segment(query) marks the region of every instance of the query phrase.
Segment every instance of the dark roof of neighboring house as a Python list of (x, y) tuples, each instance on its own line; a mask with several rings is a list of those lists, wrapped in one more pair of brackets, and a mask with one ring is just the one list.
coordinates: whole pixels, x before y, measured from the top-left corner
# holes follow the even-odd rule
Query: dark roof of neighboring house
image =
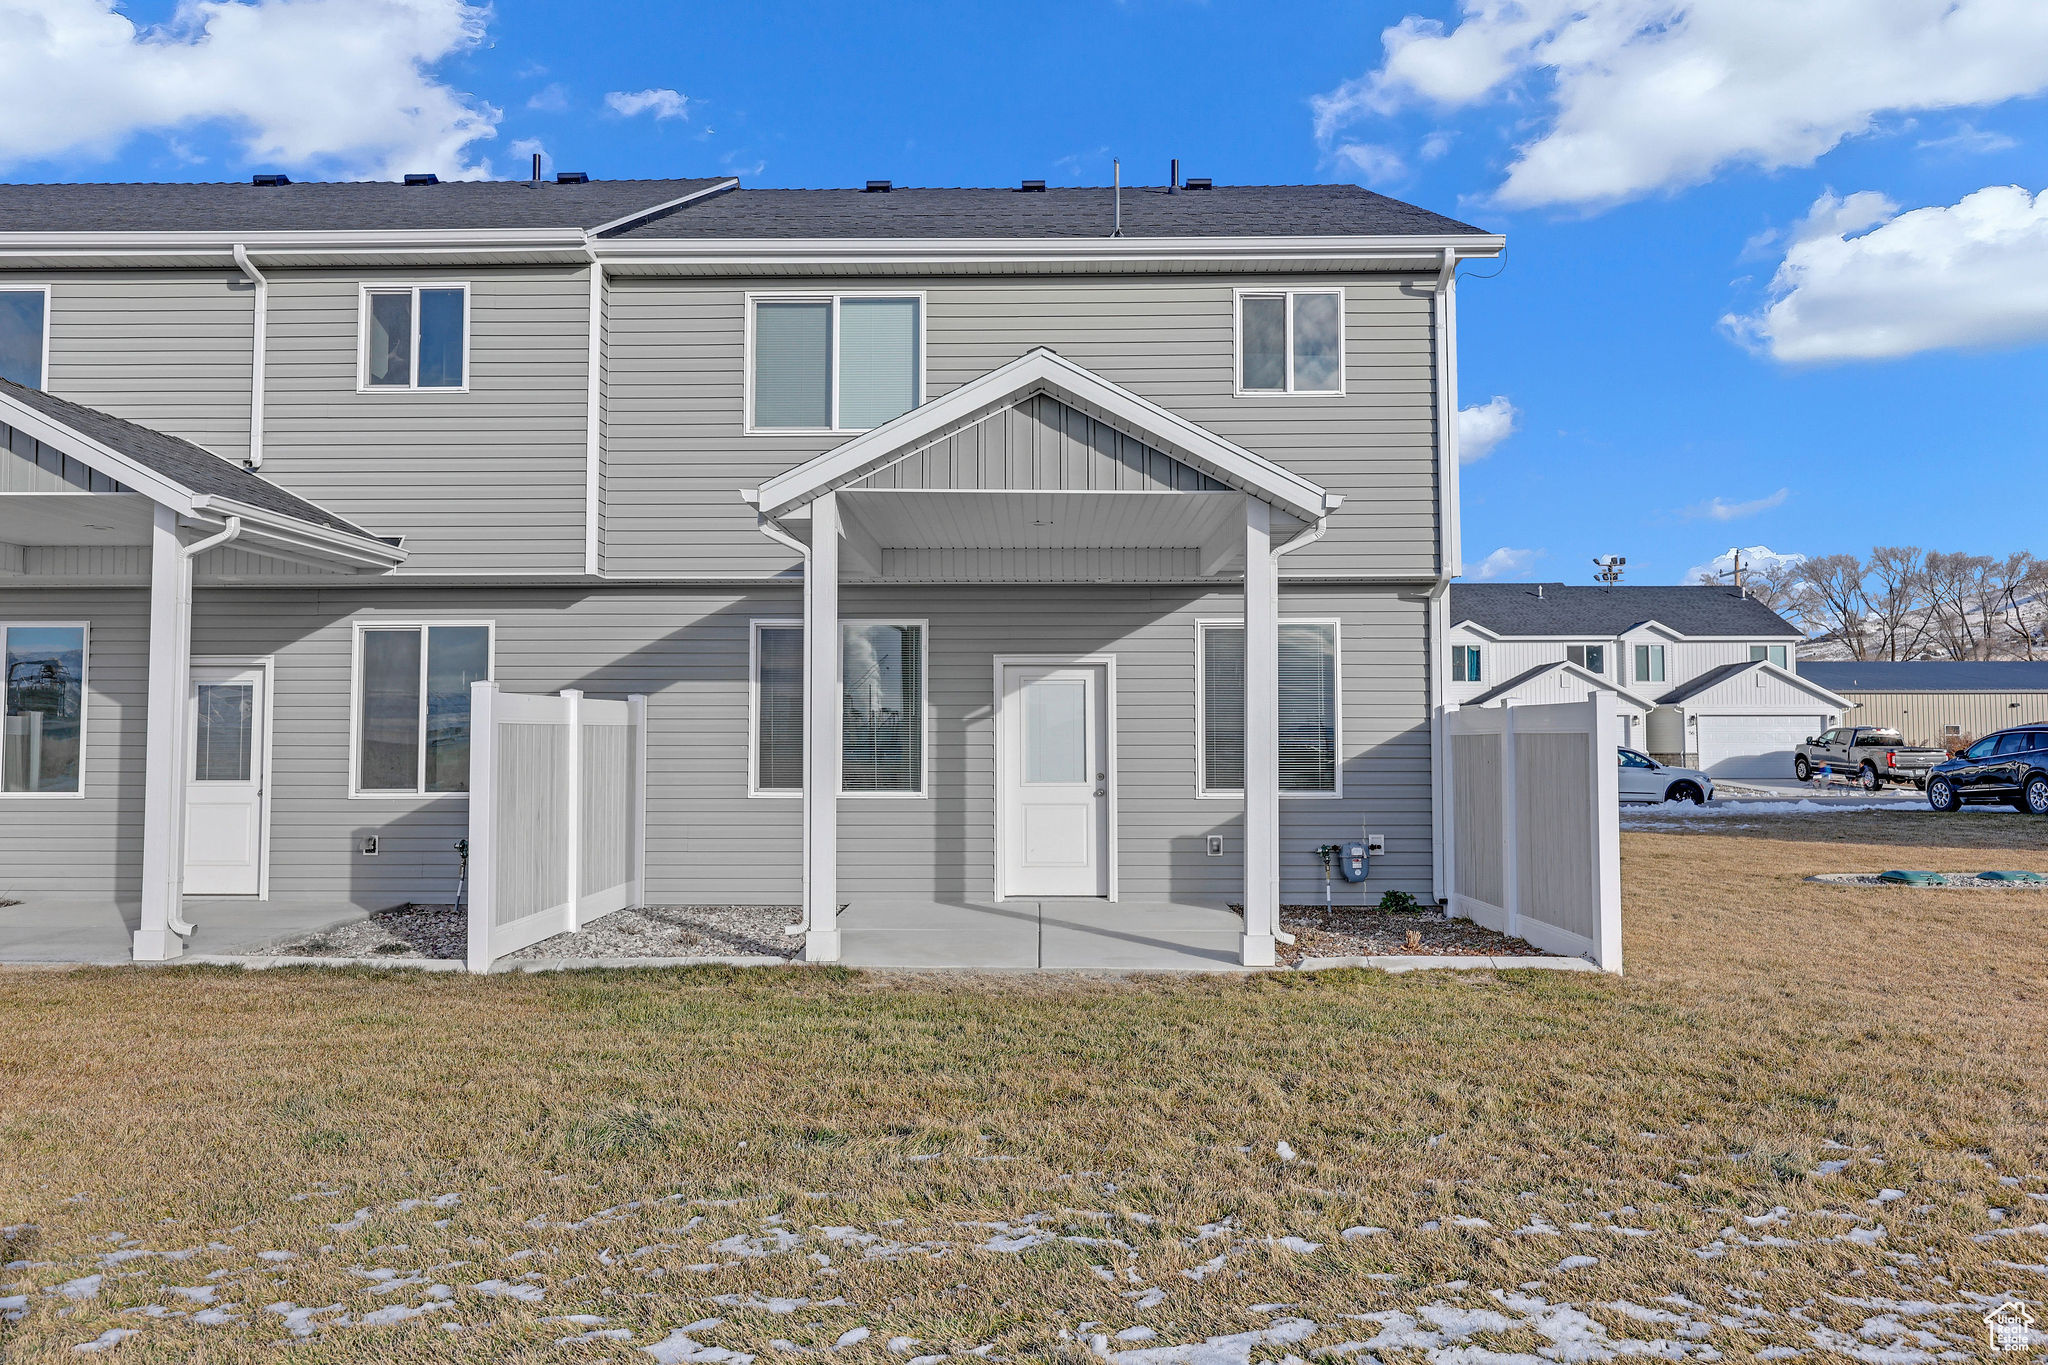
[(1, 378), (0, 393), (19, 401), (45, 417), (132, 460), (193, 493), (220, 497), (367, 539), (376, 539), (369, 533), (236, 464), (193, 443)]
[(1798, 671), (1836, 692), (1981, 692), (2048, 691), (2048, 661), (1938, 661), (1802, 662)]
[(312, 182), (260, 187), (244, 182), (112, 184), (0, 184), (0, 232), (280, 231), (433, 230), (549, 228), (591, 229), (722, 183), (720, 178), (599, 181), (582, 184), (512, 181), (464, 181), (415, 186), (391, 182)]
[(1595, 640), (1611, 638), (1652, 619), (1683, 635), (1719, 637), (1799, 637), (1801, 632), (1764, 604), (1724, 586), (1614, 586), (1517, 583), (1454, 583), (1449, 591), (1452, 623), (1468, 622), (1503, 636), (1584, 637)]
[[(232, 182), (188, 184), (0, 184), (0, 233), (165, 231), (224, 232), (598, 228), (725, 183), (715, 178), (558, 182), (463, 181), (411, 186), (390, 182), (310, 182), (268, 187)], [(1109, 186), (1022, 192), (1008, 188), (899, 188), (886, 193), (847, 189), (734, 189), (712, 194), (610, 234), (619, 238), (1108, 238), (1115, 223), (1115, 193)], [(1128, 237), (1469, 235), (1483, 230), (1351, 184), (1280, 186), (1227, 186), (1168, 194), (1163, 188), (1125, 187), (1122, 194), (1123, 234)]]
[[(715, 196), (617, 235), (623, 238), (1108, 238), (1116, 224), (1116, 193), (1111, 187), (1048, 188), (1038, 193), (1005, 188), (897, 188), (885, 193), (846, 189), (745, 189)], [(1340, 185), (1227, 186), (1169, 194), (1163, 187), (1125, 187), (1121, 194), (1124, 237), (1349, 236), (1476, 234), (1484, 230), (1356, 186)]]

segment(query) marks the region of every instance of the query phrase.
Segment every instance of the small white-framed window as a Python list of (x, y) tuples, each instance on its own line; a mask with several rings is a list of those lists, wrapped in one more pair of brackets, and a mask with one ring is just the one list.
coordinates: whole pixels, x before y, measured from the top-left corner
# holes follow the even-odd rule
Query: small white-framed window
[[(927, 623), (923, 621), (848, 620), (840, 622), (841, 796), (923, 797), (927, 793), (928, 695), (926, 660)], [(800, 796), (803, 789), (803, 629), (800, 621), (764, 619), (751, 622), (750, 796)]]
[(1345, 385), (1345, 296), (1341, 289), (1243, 289), (1236, 291), (1237, 394), (1341, 395)]
[(1783, 645), (1750, 645), (1749, 650), (1749, 658), (1751, 662), (1766, 661), (1779, 668), (1787, 668), (1788, 654), (1788, 647)]
[(1666, 649), (1662, 644), (1639, 644), (1634, 647), (1634, 666), (1633, 680), (1639, 682), (1666, 682)]
[(1592, 673), (1605, 676), (1605, 646), (1600, 644), (1567, 645), (1567, 658), (1569, 662), (1583, 668)]
[(48, 365), (50, 290), (47, 285), (0, 288), (0, 377), (33, 389), (44, 388)]
[[(1280, 792), (1283, 797), (1334, 797), (1342, 795), (1341, 635), (1338, 621), (1287, 618), (1279, 623), (1279, 682), (1278, 751)], [(1197, 791), (1200, 797), (1242, 797), (1244, 778), (1244, 627), (1241, 621), (1198, 622), (1197, 693), (1198, 698)]]
[(1474, 645), (1453, 645), (1451, 652), (1451, 677), (1454, 682), (1475, 683), (1482, 681), (1483, 673), (1482, 647)]
[(83, 796), (89, 626), (83, 622), (0, 622), (0, 666), (4, 666), (4, 691), (0, 691), (0, 798)]
[(749, 433), (847, 433), (871, 430), (915, 408), (924, 401), (925, 301), (922, 293), (749, 294), (747, 299), (746, 428)]
[(415, 391), (462, 392), (469, 386), (469, 287), (465, 282), (361, 285), (359, 331), (359, 392)]
[(471, 684), (494, 677), (494, 622), (474, 620), (370, 620), (355, 622), (351, 690), (350, 797), (418, 796), (465, 793), (469, 790)]

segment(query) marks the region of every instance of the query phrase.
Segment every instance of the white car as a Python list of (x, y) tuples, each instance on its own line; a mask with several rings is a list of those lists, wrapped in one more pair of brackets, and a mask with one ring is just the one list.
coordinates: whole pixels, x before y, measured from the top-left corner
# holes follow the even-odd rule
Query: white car
[(1689, 802), (1701, 805), (1714, 797), (1713, 780), (1705, 772), (1660, 764), (1643, 753), (1627, 748), (1618, 748), (1619, 768), (1619, 798), (1621, 802)]

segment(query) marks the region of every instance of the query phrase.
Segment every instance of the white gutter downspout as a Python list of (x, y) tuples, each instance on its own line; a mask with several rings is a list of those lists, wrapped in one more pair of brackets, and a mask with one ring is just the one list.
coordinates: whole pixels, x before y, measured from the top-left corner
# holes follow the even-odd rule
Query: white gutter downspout
[[(230, 515), (223, 530), (179, 549), (180, 570), (178, 577), (180, 627), (189, 641), (192, 612), (192, 590), (196, 559), (200, 555), (238, 539), (243, 529), (242, 518)], [(182, 885), (182, 865), (184, 838), (185, 776), (183, 769), (184, 738), (181, 727), (178, 749), (179, 769), (175, 800), (177, 830), (172, 846), (179, 870), (178, 883)], [(182, 893), (170, 898), (167, 927), (181, 937), (189, 937), (196, 928), (182, 915)], [(189, 644), (186, 653), (187, 678), (180, 680), (180, 694), (189, 690)]]
[(1428, 664), (1432, 751), (1432, 875), (1435, 899), (1448, 909), (1455, 894), (1455, 823), (1450, 806), (1446, 675), (1449, 661), (1449, 586), (1462, 573), (1458, 476), (1457, 391), (1455, 331), (1455, 290), (1456, 248), (1446, 246), (1432, 290), (1436, 358), (1440, 556), (1438, 574), (1427, 595)]
[[(758, 529), (765, 535), (796, 553), (802, 562), (807, 579), (810, 571), (810, 547), (790, 534), (780, 522), (759, 511), (757, 490), (748, 489), (741, 492), (742, 499), (756, 507)], [(801, 821), (803, 828), (800, 865), (803, 870), (802, 903), (806, 908), (803, 923), (784, 926), (784, 933), (791, 937), (805, 937), (810, 932), (809, 859), (809, 819)], [(808, 729), (804, 732), (808, 743)], [(804, 770), (807, 774), (809, 769), (806, 763)]]
[(599, 523), (601, 508), (601, 422), (605, 289), (606, 284), (604, 268), (592, 251), (590, 259), (588, 343), (585, 517), (585, 574), (596, 577), (601, 568), (601, 545)]
[(265, 398), (265, 369), (268, 280), (253, 263), (244, 245), (236, 244), (233, 248), (233, 257), (236, 265), (253, 286), (253, 296), (250, 432), (246, 465), (251, 468), (261, 467), (263, 452)]

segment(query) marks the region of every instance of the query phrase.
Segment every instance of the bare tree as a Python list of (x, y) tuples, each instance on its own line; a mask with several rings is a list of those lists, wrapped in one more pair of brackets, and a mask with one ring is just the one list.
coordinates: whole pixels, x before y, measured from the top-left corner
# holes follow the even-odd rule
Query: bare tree
[(2017, 551), (1997, 563), (1991, 572), (1992, 590), (1979, 609), (1984, 631), (1994, 656), (2035, 660), (2044, 649), (2044, 631), (2048, 631), (2048, 564), (2026, 551)]
[(1873, 549), (1868, 565), (1870, 584), (1867, 598), (1877, 637), (1872, 643), (1872, 654), (1888, 660), (1912, 659), (1929, 631), (1930, 619), (1924, 553), (1918, 546), (1884, 546)]
[(1931, 607), (1933, 634), (1939, 647), (1951, 660), (1974, 660), (1989, 657), (1977, 607), (1989, 585), (1994, 563), (1988, 556), (1936, 551), (1926, 557), (1926, 578)]
[(1810, 623), (1839, 639), (1854, 660), (1868, 659), (1865, 618), (1869, 604), (1865, 589), (1865, 568), (1855, 554), (1839, 553), (1804, 561), (1797, 569), (1797, 581), (1809, 599)]

